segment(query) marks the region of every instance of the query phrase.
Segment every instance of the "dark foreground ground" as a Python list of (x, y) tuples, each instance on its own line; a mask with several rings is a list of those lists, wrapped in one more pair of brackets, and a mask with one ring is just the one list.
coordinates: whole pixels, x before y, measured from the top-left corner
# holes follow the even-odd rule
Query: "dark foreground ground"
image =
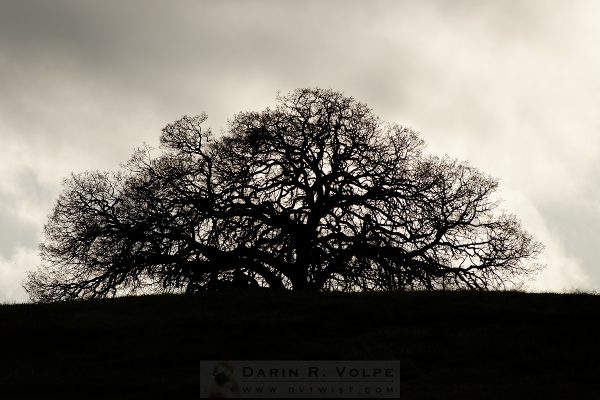
[(0, 307), (0, 398), (81, 399), (97, 398), (154, 399), (199, 398), (199, 362), (203, 359), (381, 360), (392, 359), (401, 361), (401, 399), (600, 399), (600, 296), (547, 294), (450, 292), (418, 293), (319, 294), (259, 291), (240, 293), (215, 293), (199, 296), (156, 296), (44, 305), (8, 305)]

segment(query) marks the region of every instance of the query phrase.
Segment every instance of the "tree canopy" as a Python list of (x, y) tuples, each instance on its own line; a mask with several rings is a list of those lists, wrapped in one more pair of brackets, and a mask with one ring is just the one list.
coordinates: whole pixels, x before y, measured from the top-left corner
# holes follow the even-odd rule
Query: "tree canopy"
[(144, 146), (117, 172), (88, 172), (72, 175), (64, 181), (64, 188), (47, 223), (41, 249), (42, 265), (29, 275), (24, 285), (32, 299), (40, 301), (101, 297), (142, 290), (183, 290), (191, 292), (237, 286), (324, 290), (497, 289), (515, 285), (540, 267), (534, 260), (543, 247), (522, 229), (514, 215), (501, 211), (497, 197), (497, 181), (465, 163), (450, 158), (427, 155), (418, 133), (406, 127), (381, 121), (366, 105), (333, 90), (299, 89), (278, 98), (276, 107), (259, 112), (241, 112), (232, 118), (225, 133), (217, 136), (203, 126), (207, 115), (185, 117), (163, 128), (159, 155)]

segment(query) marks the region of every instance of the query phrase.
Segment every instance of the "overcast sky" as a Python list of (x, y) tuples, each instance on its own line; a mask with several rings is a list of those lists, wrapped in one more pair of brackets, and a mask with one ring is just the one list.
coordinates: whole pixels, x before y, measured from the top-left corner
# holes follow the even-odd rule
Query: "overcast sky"
[(61, 179), (70, 173), (90, 169), (116, 169), (142, 142), (157, 145), (161, 127), (185, 114), (209, 113), (209, 125), (218, 133), (235, 112), (262, 109), (274, 103), (276, 93), (303, 87), (335, 88), (368, 104), (380, 118), (409, 126), (420, 132), (431, 153), (454, 156), (500, 179), (504, 208), (518, 215), (526, 228), (547, 246), (542, 261), (548, 266), (530, 286), (532, 290), (600, 290), (600, 267), (597, 254), (600, 243), (600, 51), (600, 2), (559, 0), (319, 1), (162, 1), (0, 0), (0, 263), (0, 302), (26, 301), (21, 285), (26, 273), (38, 264), (37, 248), (46, 219), (61, 189)]

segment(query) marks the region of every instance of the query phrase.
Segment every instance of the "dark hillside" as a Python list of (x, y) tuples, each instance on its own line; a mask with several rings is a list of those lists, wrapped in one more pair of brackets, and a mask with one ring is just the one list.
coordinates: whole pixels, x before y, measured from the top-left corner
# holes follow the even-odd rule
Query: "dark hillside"
[(600, 297), (589, 295), (449, 292), (415, 293), (316, 294), (311, 293), (258, 291), (238, 293), (212, 293), (199, 296), (150, 296), (109, 300), (38, 305), (7, 305), (0, 307), (0, 336), (3, 346), (0, 380), (1, 398), (199, 398), (199, 360), (204, 359), (270, 359), (337, 360), (396, 359), (401, 361), (401, 392), (404, 399), (454, 398), (459, 399), (534, 399), (595, 398), (600, 374), (600, 328), (596, 322), (600, 313)]

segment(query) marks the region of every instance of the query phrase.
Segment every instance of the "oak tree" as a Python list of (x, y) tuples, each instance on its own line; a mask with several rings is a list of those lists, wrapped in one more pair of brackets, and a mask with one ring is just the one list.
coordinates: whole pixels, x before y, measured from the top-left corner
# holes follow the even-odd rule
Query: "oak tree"
[(276, 107), (259, 112), (243, 112), (233, 116), (225, 133), (217, 136), (203, 126), (207, 116), (184, 117), (162, 129), (160, 154), (141, 147), (118, 172), (86, 172), (66, 178), (63, 190), (45, 228), (45, 236), (41, 246), (42, 265), (29, 275), (24, 285), (34, 300), (42, 301), (102, 297), (143, 290), (183, 290), (191, 292), (234, 286), (324, 290), (492, 289), (511, 287), (539, 268), (534, 258), (543, 248), (521, 226), (516, 217), (499, 209), (496, 180), (460, 161), (425, 154), (418, 133), (406, 127), (381, 121), (366, 105), (333, 90), (299, 89), (279, 98)]

